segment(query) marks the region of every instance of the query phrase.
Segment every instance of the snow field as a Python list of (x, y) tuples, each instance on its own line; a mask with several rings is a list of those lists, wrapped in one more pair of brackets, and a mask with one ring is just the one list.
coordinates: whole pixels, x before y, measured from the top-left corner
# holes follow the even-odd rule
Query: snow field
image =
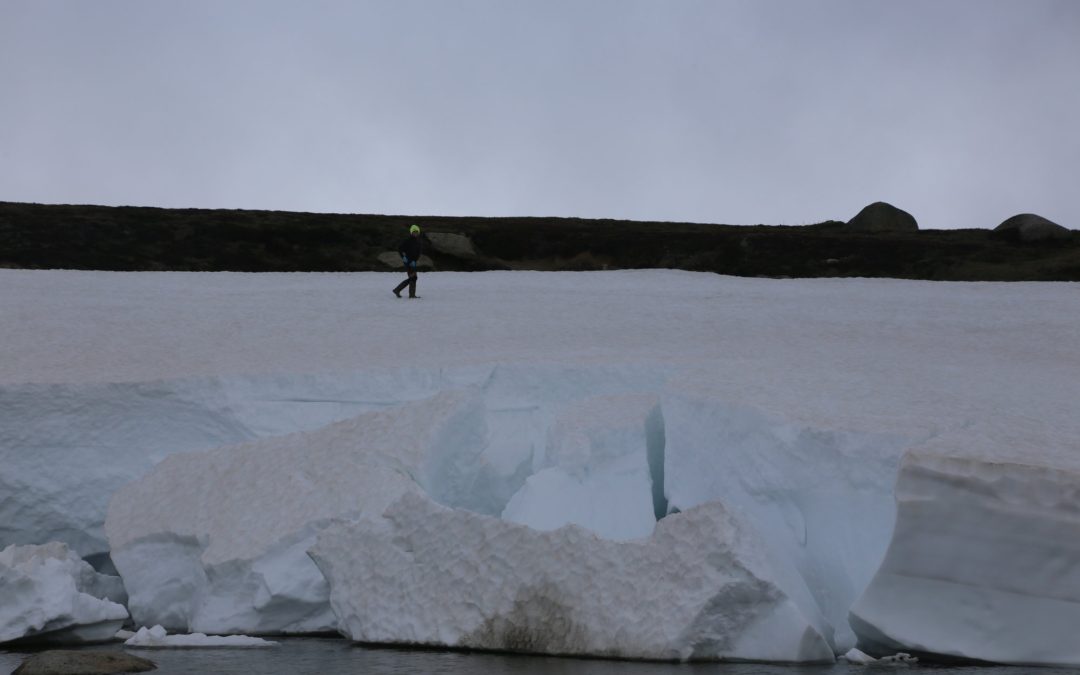
[[(539, 597), (537, 613), (521, 610), (496, 589), (472, 588), (489, 599), (468, 612), (450, 590), (428, 583), (408, 589), (410, 606), (436, 608), (433, 617), (402, 616), (388, 642), (489, 645), (557, 652), (698, 658), (755, 654), (767, 660), (820, 660), (856, 646), (876, 656), (903, 651), (973, 653), (998, 630), (1023, 632), (1039, 621), (1000, 623), (1000, 611), (1030, 618), (1075, 592), (1072, 549), (1054, 542), (1069, 531), (1067, 489), (1057, 510), (1038, 508), (1043, 481), (1030, 478), (1030, 467), (1056, 474), (1075, 470), (1080, 373), (1078, 299), (1070, 284), (943, 284), (878, 280), (749, 280), (676, 272), (431, 274), (421, 313), (389, 296), (390, 275), (117, 274), (1, 271), (0, 311), (19, 320), (0, 324), (0, 544), (64, 540), (82, 555), (113, 550), (139, 624), (215, 632), (371, 631), (357, 606), (383, 617), (402, 579), (371, 561), (391, 560), (403, 540), (416, 547), (418, 575), (513, 560), (520, 573), (467, 580)], [(967, 513), (982, 514), (987, 538), (971, 548), (1004, 557), (998, 543), (1023, 530), (1039, 541), (1002, 570), (1040, 570), (1025, 589), (1044, 599), (1026, 608), (1003, 601), (995, 566), (955, 579), (978, 589), (968, 603), (998, 597), (970, 616), (949, 617), (950, 605), (926, 605), (922, 535), (941, 522), (940, 555), (964, 558)], [(911, 448), (998, 474), (989, 490), (1020, 486), (989, 511), (953, 477), (931, 494), (938, 516), (921, 518), (893, 488), (904, 453)], [(663, 556), (691, 562), (711, 545), (726, 563), (694, 594), (670, 580), (677, 605), (663, 607), (680, 635), (637, 624), (633, 640), (612, 630), (633, 616), (631, 592), (645, 592)], [(595, 563), (629, 590), (565, 602), (581, 593), (572, 577)], [(723, 589), (740, 589), (746, 610), (726, 612), (706, 603)], [(1018, 663), (1045, 644), (1021, 640), (991, 656)], [(705, 541), (670, 533), (708, 531), (700, 521), (738, 523)], [(939, 627), (944, 642), (925, 641), (908, 626)], [(978, 627), (952, 642), (957, 621)], [(475, 609), (485, 629), (464, 631)], [(423, 525), (424, 517), (440, 523), (457, 538)], [(629, 550), (640, 565), (611, 563)], [(890, 565), (908, 570), (899, 583)], [(386, 589), (359, 583), (375, 577)], [(1059, 663), (1075, 657), (1048, 651)]]

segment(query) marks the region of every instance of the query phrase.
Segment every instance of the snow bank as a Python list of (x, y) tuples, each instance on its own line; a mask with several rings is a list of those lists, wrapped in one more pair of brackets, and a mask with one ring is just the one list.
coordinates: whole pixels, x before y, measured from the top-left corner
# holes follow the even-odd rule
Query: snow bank
[[(1075, 284), (954, 284), (881, 280), (764, 280), (664, 271), (557, 274), (525, 273), (441, 274), (430, 276), (422, 315), (385, 292), (397, 281), (380, 274), (126, 274), (0, 270), (0, 315), (18, 319), (0, 322), (0, 546), (61, 540), (86, 559), (109, 548), (103, 528), (109, 496), (159, 467), (163, 475), (125, 489), (132, 500), (109, 535), (130, 557), (124, 572), (139, 590), (133, 603), (172, 628), (292, 630), (330, 624), (325, 585), (303, 553), (327, 518), (373, 513), (405, 492), (428, 491), (444, 503), (545, 528), (575, 521), (609, 537), (645, 537), (658, 516), (721, 499), (777, 562), (770, 578), (804, 617), (821, 616), (836, 629), (837, 654), (856, 643), (846, 615), (884, 557), (897, 510), (891, 495), (900, 456), (910, 446), (948, 436), (951, 446), (936, 454), (989, 462), (987, 429), (1016, 429), (1016, 449), (1006, 463), (1074, 470), (1059, 456), (1044, 457), (1051, 428), (1075, 451), (1075, 403), (1080, 397)], [(467, 420), (482, 419), (488, 432), (478, 455), (471, 434), (447, 435), (442, 449), (407, 469), (378, 461), (365, 478), (334, 472), (343, 449), (328, 449), (353, 419), (381, 412), (393, 415), (444, 392), (478, 391)], [(306, 475), (317, 485), (346, 486), (358, 501), (316, 496), (301, 504)], [(660, 399), (655, 409), (614, 401)], [(1038, 495), (1024, 492), (1038, 511)]]
[[(900, 650), (921, 654), (1019, 665), (1080, 666), (1080, 647), (1074, 637), (1080, 621), (1080, 465), (1076, 429), (1045, 429), (1034, 419), (1027, 426), (1005, 425), (937, 439), (906, 455), (896, 488), (897, 522), (883, 564), (850, 613), (862, 649), (874, 655)], [(979, 456), (958, 450), (975, 438), (984, 442)]]
[(756, 532), (718, 501), (662, 520), (649, 539), (623, 542), (602, 539), (573, 524), (547, 532), (477, 514), (443, 508), (417, 494), (407, 494), (387, 509), (383, 518), (334, 525), (321, 532), (311, 554), (330, 583), (332, 606), (344, 633), (357, 641), (520, 651), (537, 653), (680, 660), (747, 659), (790, 662), (833, 662), (833, 652), (822, 622), (806, 614), (774, 583), (776, 562), (758, 540)]
[(102, 528), (109, 495), (120, 486), (148, 471), (171, 452), (205, 449), (246, 440), (253, 434), (229, 412), (225, 393), (218, 382), (174, 381), (124, 384), (24, 384), (0, 388), (0, 496), (7, 492), (12, 498), (0, 498), (0, 542), (30, 544), (49, 540), (64, 541), (82, 556), (108, 551)]
[(83, 556), (108, 551), (103, 528), (108, 500), (115, 490), (147, 473), (162, 460), (175, 453), (208, 450), (252, 440), (312, 430), (361, 414), (432, 396), (440, 391), (473, 385), (491, 378), (493, 366), (452, 370), (407, 368), (332, 375), (293, 373), (272, 375), (186, 378), (147, 382), (0, 385), (0, 456), (5, 470), (0, 473), (0, 495), (11, 494), (9, 499), (0, 499), (0, 543), (38, 543), (44, 538), (63, 541)]
[(188, 378), (147, 382), (0, 385), (0, 537), (0, 545), (63, 541), (84, 557), (109, 551), (103, 528), (109, 498), (118, 488), (140, 478), (171, 454), (200, 451), (320, 428), (368, 412), (376, 412), (452, 390), (476, 387), (483, 393), (490, 439), (484, 450), (486, 473), (476, 479), (484, 484), (464, 507), (497, 515), (530, 473), (534, 455), (541, 460), (549, 421), (568, 396), (581, 397), (654, 389), (664, 379), (664, 368), (594, 366), (585, 371), (559, 364), (490, 364), (473, 366), (377, 369), (333, 374), (288, 373), (265, 375)]
[(265, 640), (261, 638), (242, 635), (219, 636), (200, 633), (169, 635), (165, 629), (158, 624), (151, 628), (143, 627), (126, 640), (124, 644), (129, 647), (138, 648), (257, 648), (278, 646), (279, 643)]
[(118, 578), (98, 574), (63, 543), (53, 542), (45, 545), (9, 546), (0, 552), (0, 643), (27, 637), (53, 643), (70, 643), (106, 641), (112, 638), (129, 614), (120, 602), (124, 600), (123, 587)]
[(439, 500), (453, 505), (470, 493), (486, 440), (482, 404), (475, 392), (450, 391), (420, 402), (362, 415), (320, 429), (211, 451), (171, 455), (146, 477), (119, 490), (111, 500), (106, 527), (114, 561), (128, 588), (133, 619), (143, 625), (160, 624), (174, 630), (231, 633), (311, 632), (333, 630), (335, 623), (328, 606), (326, 583), (305, 553), (321, 525), (331, 518), (377, 517), (385, 506), (405, 492), (423, 488)]

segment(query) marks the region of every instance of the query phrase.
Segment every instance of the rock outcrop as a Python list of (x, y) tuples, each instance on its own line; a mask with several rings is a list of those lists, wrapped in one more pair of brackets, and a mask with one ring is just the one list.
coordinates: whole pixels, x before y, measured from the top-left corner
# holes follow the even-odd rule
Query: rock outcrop
[(116, 673), (134, 673), (151, 671), (157, 668), (156, 664), (150, 660), (132, 655), (122, 651), (109, 651), (51, 650), (32, 655), (26, 659), (11, 675), (110, 675)]
[(465, 235), (453, 233), (427, 232), (425, 236), (435, 250), (443, 254), (467, 260), (476, 259), (479, 255), (472, 241)]
[(994, 232), (1016, 239), (1022, 242), (1033, 242), (1068, 239), (1072, 236), (1072, 232), (1067, 228), (1035, 214), (1026, 213), (1016, 215), (1004, 221), (994, 229)]
[(851, 231), (870, 232), (913, 232), (918, 231), (918, 223), (912, 215), (890, 204), (883, 202), (875, 202), (865, 207), (854, 217), (845, 224), (844, 228)]

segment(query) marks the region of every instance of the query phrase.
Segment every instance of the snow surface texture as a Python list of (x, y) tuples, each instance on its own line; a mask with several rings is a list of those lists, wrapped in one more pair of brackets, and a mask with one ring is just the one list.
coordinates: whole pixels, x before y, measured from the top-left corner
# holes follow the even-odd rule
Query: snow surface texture
[(627, 542), (604, 540), (573, 524), (548, 533), (467, 511), (446, 509), (417, 494), (409, 494), (390, 507), (383, 518), (331, 526), (321, 533), (311, 554), (330, 582), (332, 605), (347, 635), (357, 641), (650, 659), (746, 659), (787, 662), (833, 662), (834, 654), (821, 622), (807, 616), (773, 583), (773, 562), (754, 531), (717, 501), (660, 521), (651, 539)]
[(124, 641), (125, 646), (140, 648), (254, 648), (278, 646), (279, 643), (265, 640), (261, 638), (238, 635), (219, 636), (199, 633), (176, 635), (169, 635), (165, 629), (158, 624), (151, 628), (143, 627)]
[(133, 620), (142, 625), (161, 624), (175, 630), (221, 632), (313, 632), (333, 630), (336, 625), (328, 607), (326, 583), (305, 553), (321, 523), (331, 518), (356, 518), (378, 514), (399, 495), (421, 487), (445, 503), (455, 505), (475, 499), (475, 478), (483, 466), (477, 457), (486, 437), (482, 403), (474, 392), (447, 391), (421, 403), (361, 415), (312, 432), (303, 432), (207, 452), (172, 455), (146, 477), (119, 490), (112, 499), (106, 526), (114, 562), (127, 583)]
[(1080, 663), (1080, 646), (1074, 636), (1080, 621), (1080, 459), (1076, 439), (1030, 420), (1026, 429), (1013, 426), (969, 432), (984, 441), (978, 456), (953, 450), (955, 438), (940, 437), (906, 455), (896, 490), (899, 517), (884, 562), (850, 614), (862, 650), (875, 654), (901, 649), (916, 653), (1022, 665), (1075, 665)]
[(110, 640), (129, 615), (122, 603), (125, 599), (122, 584), (118, 578), (99, 574), (62, 543), (54, 542), (43, 545), (10, 545), (0, 552), (0, 643), (26, 638), (59, 644), (104, 641)]
[[(950, 438), (945, 454), (980, 456), (989, 428), (1054, 429), (1076, 446), (1075, 400), (1080, 400), (1080, 299), (1073, 284), (955, 284), (882, 280), (759, 280), (670, 271), (550, 274), (536, 273), (430, 274), (422, 312), (389, 296), (394, 274), (131, 274), (0, 270), (0, 483), (0, 544), (62, 540), (84, 555), (108, 550), (102, 528), (109, 496), (172, 455), (318, 430), (369, 413), (388, 412), (448, 391), (479, 391), (487, 433), (482, 449), (462, 448), (479, 497), (462, 508), (548, 527), (571, 521), (617, 536), (648, 532), (643, 505), (680, 511), (718, 499), (756, 528), (772, 559), (786, 561), (773, 580), (806, 616), (821, 614), (835, 629), (838, 655), (856, 643), (846, 615), (883, 558), (896, 513), (891, 489), (903, 450), (933, 439)], [(200, 562), (150, 574), (183, 585), (212, 567), (221, 579), (266, 580), (200, 561), (211, 541), (197, 541), (176, 560)], [(574, 409), (620, 410), (620, 397), (660, 400), (654, 414), (632, 404), (595, 430)], [(578, 486), (607, 490), (628, 519), (603, 516)], [(1024, 463), (1064, 466), (1034, 434), (1022, 446)], [(253, 546), (237, 564), (250, 567), (280, 543), (233, 533)], [(163, 556), (184, 539), (169, 528), (189, 527), (191, 514), (177, 514), (163, 531)], [(154, 500), (187, 504), (166, 490), (144, 492), (146, 513), (158, 513)], [(296, 554), (321, 523), (323, 506), (294, 541)], [(246, 611), (245, 623), (259, 625), (262, 613), (278, 613), (279, 601)], [(604, 426), (631, 445), (611, 453)], [(252, 512), (244, 523), (261, 532), (274, 529)], [(268, 469), (268, 485), (294, 485)], [(256, 470), (249, 461), (232, 468), (239, 477)], [(162, 607), (181, 606), (165, 594)], [(420, 490), (442, 489), (438, 479)]]

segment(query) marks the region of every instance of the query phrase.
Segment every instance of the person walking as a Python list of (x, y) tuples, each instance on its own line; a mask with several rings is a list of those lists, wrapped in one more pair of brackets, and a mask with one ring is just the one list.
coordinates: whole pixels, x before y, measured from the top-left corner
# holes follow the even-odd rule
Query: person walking
[(407, 285), (409, 288), (409, 298), (419, 298), (416, 294), (417, 278), (417, 266), (421, 256), (422, 248), (420, 236), (420, 226), (413, 224), (409, 230), (410, 234), (401, 244), (398, 249), (407, 272), (408, 277), (393, 290), (394, 295), (401, 298), (401, 292)]

